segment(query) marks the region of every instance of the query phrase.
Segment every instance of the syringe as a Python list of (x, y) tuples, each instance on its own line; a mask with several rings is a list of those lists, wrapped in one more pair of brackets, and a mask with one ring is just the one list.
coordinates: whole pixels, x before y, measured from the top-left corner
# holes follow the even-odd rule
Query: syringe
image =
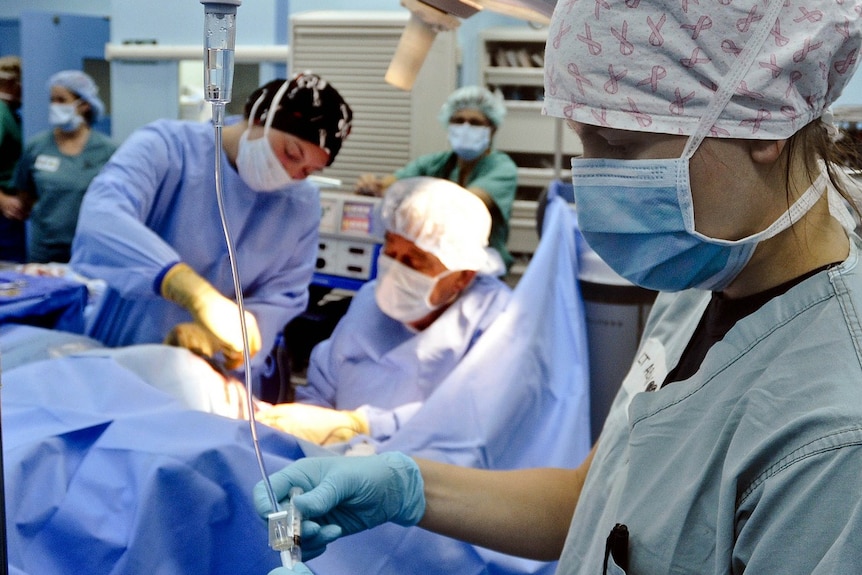
[(296, 509), (293, 499), (295, 495), (303, 494), (303, 489), (294, 486), (290, 491), (286, 510), (277, 511), (268, 515), (269, 529), (269, 544), (272, 549), (279, 551), (283, 566), (292, 567), (302, 560), (301, 545), (301, 528), (302, 516), (300, 511)]
[(235, 23), (237, 8), (242, 0), (220, 0), (214, 1), (200, 0), (205, 8), (204, 37), (204, 79), (205, 101), (212, 103), (214, 126), (223, 126), (225, 104), (231, 101), (234, 67), (235, 38), (236, 34)]

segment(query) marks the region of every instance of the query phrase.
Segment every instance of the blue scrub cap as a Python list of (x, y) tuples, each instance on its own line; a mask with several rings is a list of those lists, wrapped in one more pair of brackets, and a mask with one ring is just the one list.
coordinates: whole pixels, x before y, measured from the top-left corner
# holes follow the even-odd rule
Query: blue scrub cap
[(98, 87), (90, 76), (78, 70), (67, 70), (58, 72), (51, 76), (48, 82), (48, 89), (57, 86), (62, 87), (72, 92), (90, 105), (93, 113), (93, 122), (96, 122), (104, 114), (104, 105), (102, 101), (98, 96)]
[(506, 114), (506, 109), (503, 100), (482, 86), (465, 86), (454, 91), (443, 105), (438, 116), (439, 120), (444, 126), (448, 126), (451, 117), (457, 112), (463, 109), (477, 109), (482, 112), (491, 123), (497, 128), (502, 124)]

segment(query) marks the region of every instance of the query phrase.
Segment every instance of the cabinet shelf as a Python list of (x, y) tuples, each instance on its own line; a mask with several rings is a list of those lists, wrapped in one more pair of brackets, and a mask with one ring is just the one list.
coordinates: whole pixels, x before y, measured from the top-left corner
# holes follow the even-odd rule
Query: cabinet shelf
[(509, 250), (518, 254), (532, 254), (538, 239), (535, 232), (535, 217), (536, 201), (555, 178), (567, 181), (571, 178), (569, 159), (582, 153), (581, 143), (574, 133), (559, 119), (542, 115), (544, 92), (544, 53), (548, 30), (514, 27), (488, 28), (481, 33), (480, 67), (482, 83), (489, 89), (502, 95), (507, 111), (506, 118), (495, 136), (494, 146), (510, 155), (518, 166), (518, 189), (510, 227)]
[(543, 87), (543, 69), (539, 68), (503, 67), (495, 67), (486, 67), (484, 78), (486, 84), (494, 86), (505, 85)]
[[(546, 187), (551, 181), (555, 179), (555, 170), (552, 168), (518, 168), (518, 177), (519, 185), (534, 187)], [(567, 181), (571, 179), (571, 170), (567, 169), (560, 170), (560, 180)]]

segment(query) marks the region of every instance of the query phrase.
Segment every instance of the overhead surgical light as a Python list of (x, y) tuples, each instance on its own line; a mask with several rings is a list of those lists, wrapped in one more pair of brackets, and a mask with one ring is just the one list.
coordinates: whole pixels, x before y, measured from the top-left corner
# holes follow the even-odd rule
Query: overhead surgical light
[(544, 24), (548, 24), (557, 0), (401, 0), (401, 4), (410, 10), (410, 18), (400, 39), (398, 46), (385, 76), (385, 81), (391, 85), (404, 90), (410, 90), (438, 32), (456, 29), (461, 24), (459, 19), (468, 18), (482, 9), (525, 20)]

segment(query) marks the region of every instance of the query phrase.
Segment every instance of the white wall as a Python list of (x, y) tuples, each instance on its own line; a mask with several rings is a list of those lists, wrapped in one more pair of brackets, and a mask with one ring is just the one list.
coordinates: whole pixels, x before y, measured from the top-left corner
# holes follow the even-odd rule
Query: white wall
[(836, 106), (851, 105), (858, 106), (862, 105), (862, 68), (858, 68), (854, 76), (845, 88), (842, 94), (834, 104)]

